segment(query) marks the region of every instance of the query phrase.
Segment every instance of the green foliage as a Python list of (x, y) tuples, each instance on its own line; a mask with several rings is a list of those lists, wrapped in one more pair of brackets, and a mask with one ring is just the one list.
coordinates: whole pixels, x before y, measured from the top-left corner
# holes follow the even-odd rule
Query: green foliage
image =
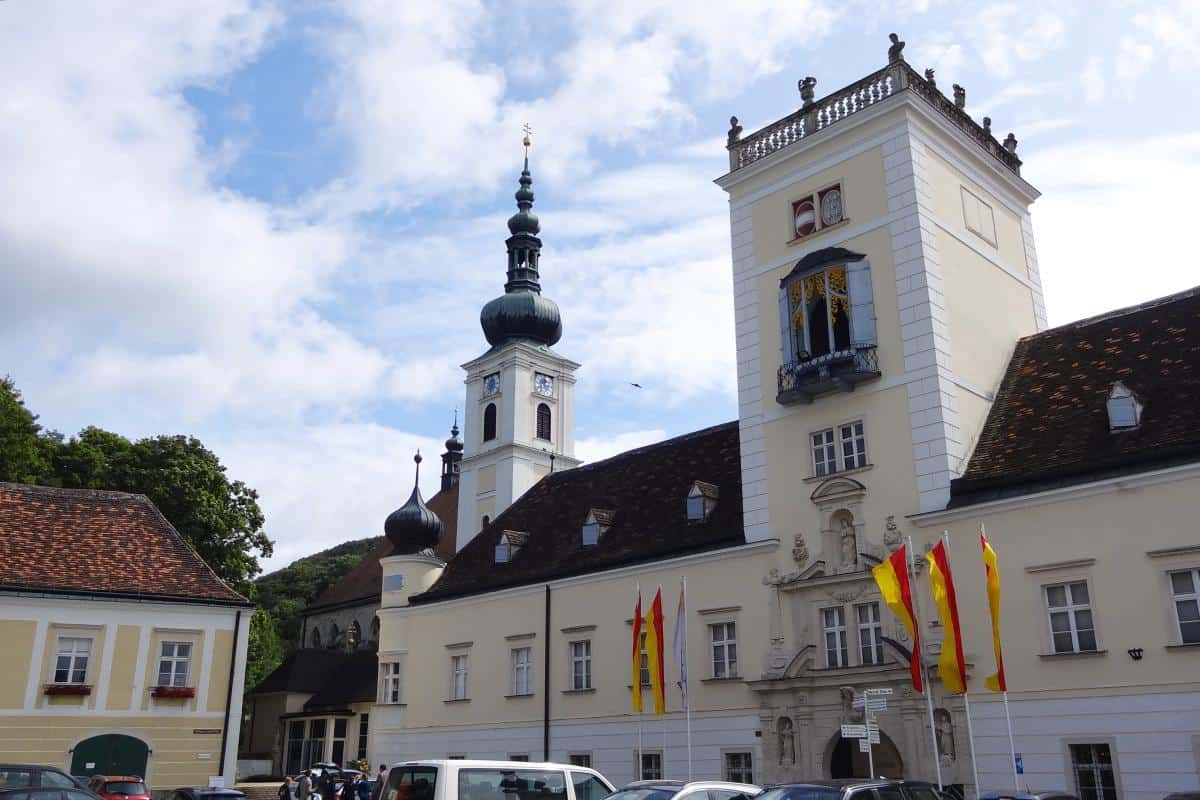
[(276, 628), (276, 623), (270, 612), (260, 607), (256, 609), (252, 618), (249, 631), (247, 667), (245, 681), (245, 690), (249, 691), (279, 666), (284, 656), (284, 649)]
[(255, 582), (257, 603), (267, 610), (275, 621), (278, 634), (282, 641), (294, 645), (299, 642), (303, 609), (314, 600), (330, 585), (341, 579), (378, 545), (383, 537), (376, 537), (347, 542), (295, 561), (287, 567), (258, 578)]
[(42, 483), (50, 472), (48, 452), (54, 440), (52, 435), (43, 433), (36, 416), (27, 409), (20, 392), (8, 376), (0, 380), (0, 481), (23, 483)]

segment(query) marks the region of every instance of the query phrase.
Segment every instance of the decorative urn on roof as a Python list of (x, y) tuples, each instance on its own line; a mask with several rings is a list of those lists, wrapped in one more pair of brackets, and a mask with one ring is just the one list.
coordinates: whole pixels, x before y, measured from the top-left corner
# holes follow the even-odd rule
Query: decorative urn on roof
[(384, 527), (386, 536), (393, 546), (393, 554), (412, 554), (434, 549), (443, 533), (443, 525), (438, 516), (425, 505), (419, 489), (419, 469), (422, 458), (418, 452), (413, 459), (416, 464), (416, 478), (411, 495), (404, 505), (394, 511), (387, 517)]

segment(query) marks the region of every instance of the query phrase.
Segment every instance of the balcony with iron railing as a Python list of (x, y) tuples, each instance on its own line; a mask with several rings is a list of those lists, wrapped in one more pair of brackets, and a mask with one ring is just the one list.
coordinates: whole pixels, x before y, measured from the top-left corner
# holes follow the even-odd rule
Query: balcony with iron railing
[(888, 65), (852, 84), (818, 100), (814, 100), (816, 80), (810, 76), (799, 83), (803, 106), (799, 110), (743, 138), (737, 117), (732, 117), (727, 142), (730, 172), (734, 172), (842, 121), (879, 103), (906, 92), (920, 98), (1013, 173), (1019, 175), (1022, 161), (1016, 156), (1017, 140), (1011, 132), (1002, 143), (992, 135), (990, 118), (984, 116), (983, 124), (977, 123), (965, 110), (965, 90), (955, 84), (954, 99), (947, 98), (937, 87), (933, 69), (927, 69), (923, 78), (902, 57), (903, 43), (893, 33)]
[(853, 391), (858, 384), (881, 377), (876, 345), (854, 343), (849, 348), (815, 356), (803, 353), (794, 361), (782, 364), (779, 368), (777, 402), (782, 405), (803, 404), (811, 403), (816, 396), (835, 391)]

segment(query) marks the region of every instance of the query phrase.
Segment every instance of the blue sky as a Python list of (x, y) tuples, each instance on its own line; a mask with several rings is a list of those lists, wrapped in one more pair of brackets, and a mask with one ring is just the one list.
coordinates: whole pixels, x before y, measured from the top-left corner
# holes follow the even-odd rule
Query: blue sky
[(915, 0), (886, 5), (808, 0), (706, 7), (662, 0), (569, 2), (230, 0), (150, 4), (11, 0), (0, 4), (0, 69), (7, 79), (0, 103), (0, 218), (0, 372), (11, 374), (46, 425), (70, 433), (92, 423), (126, 434), (196, 433), (222, 457), (232, 475), (259, 489), (278, 553), (269, 568), (342, 540), (378, 534), (385, 515), (407, 497), (414, 447), (436, 455), (463, 394), (459, 365), (484, 350), (477, 311), (503, 287), (505, 227), (520, 166), (520, 127), (532, 124), (536, 209), (543, 222), (543, 288), (563, 309), (565, 332), (558, 351), (583, 363), (577, 386), (579, 454), (588, 459), (732, 418), (736, 415), (728, 230), (724, 195), (711, 181), (727, 169), (724, 139), (731, 113), (750, 131), (798, 107), (797, 79), (814, 74), (821, 95), (883, 66), (891, 30), (906, 40), (910, 64), (936, 67), (939, 85), (964, 84), (970, 112), (1019, 137), (1024, 176), (1045, 193), (1033, 215), (1052, 324), (1185, 288), (1197, 280), (1191, 257), (1193, 190), (1200, 176), (1194, 77), (1200, 64), (1200, 2), (961, 3)]

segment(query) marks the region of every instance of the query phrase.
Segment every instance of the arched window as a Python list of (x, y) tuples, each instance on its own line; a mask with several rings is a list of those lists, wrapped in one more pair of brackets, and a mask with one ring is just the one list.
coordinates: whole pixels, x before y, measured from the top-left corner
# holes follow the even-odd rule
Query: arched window
[(331, 649), (336, 647), (340, 631), (338, 626), (335, 622), (331, 624), (329, 641), (328, 645)]
[(485, 409), (483, 419), (483, 441), (490, 441), (496, 439), (497, 411), (495, 403), (489, 403)]
[(373, 616), (370, 627), (370, 642), (377, 644), (379, 639), (380, 625), (379, 618)]
[(356, 650), (359, 646), (361, 642), (361, 627), (355, 619), (351, 623), (347, 631), (346, 640), (346, 645), (348, 650)]
[(311, 633), (310, 640), (310, 646), (315, 649), (319, 649), (322, 644), (321, 636), (319, 630), (315, 626)]
[(548, 441), (551, 440), (551, 412), (549, 406), (545, 403), (540, 403), (537, 408), (536, 415), (536, 438)]

